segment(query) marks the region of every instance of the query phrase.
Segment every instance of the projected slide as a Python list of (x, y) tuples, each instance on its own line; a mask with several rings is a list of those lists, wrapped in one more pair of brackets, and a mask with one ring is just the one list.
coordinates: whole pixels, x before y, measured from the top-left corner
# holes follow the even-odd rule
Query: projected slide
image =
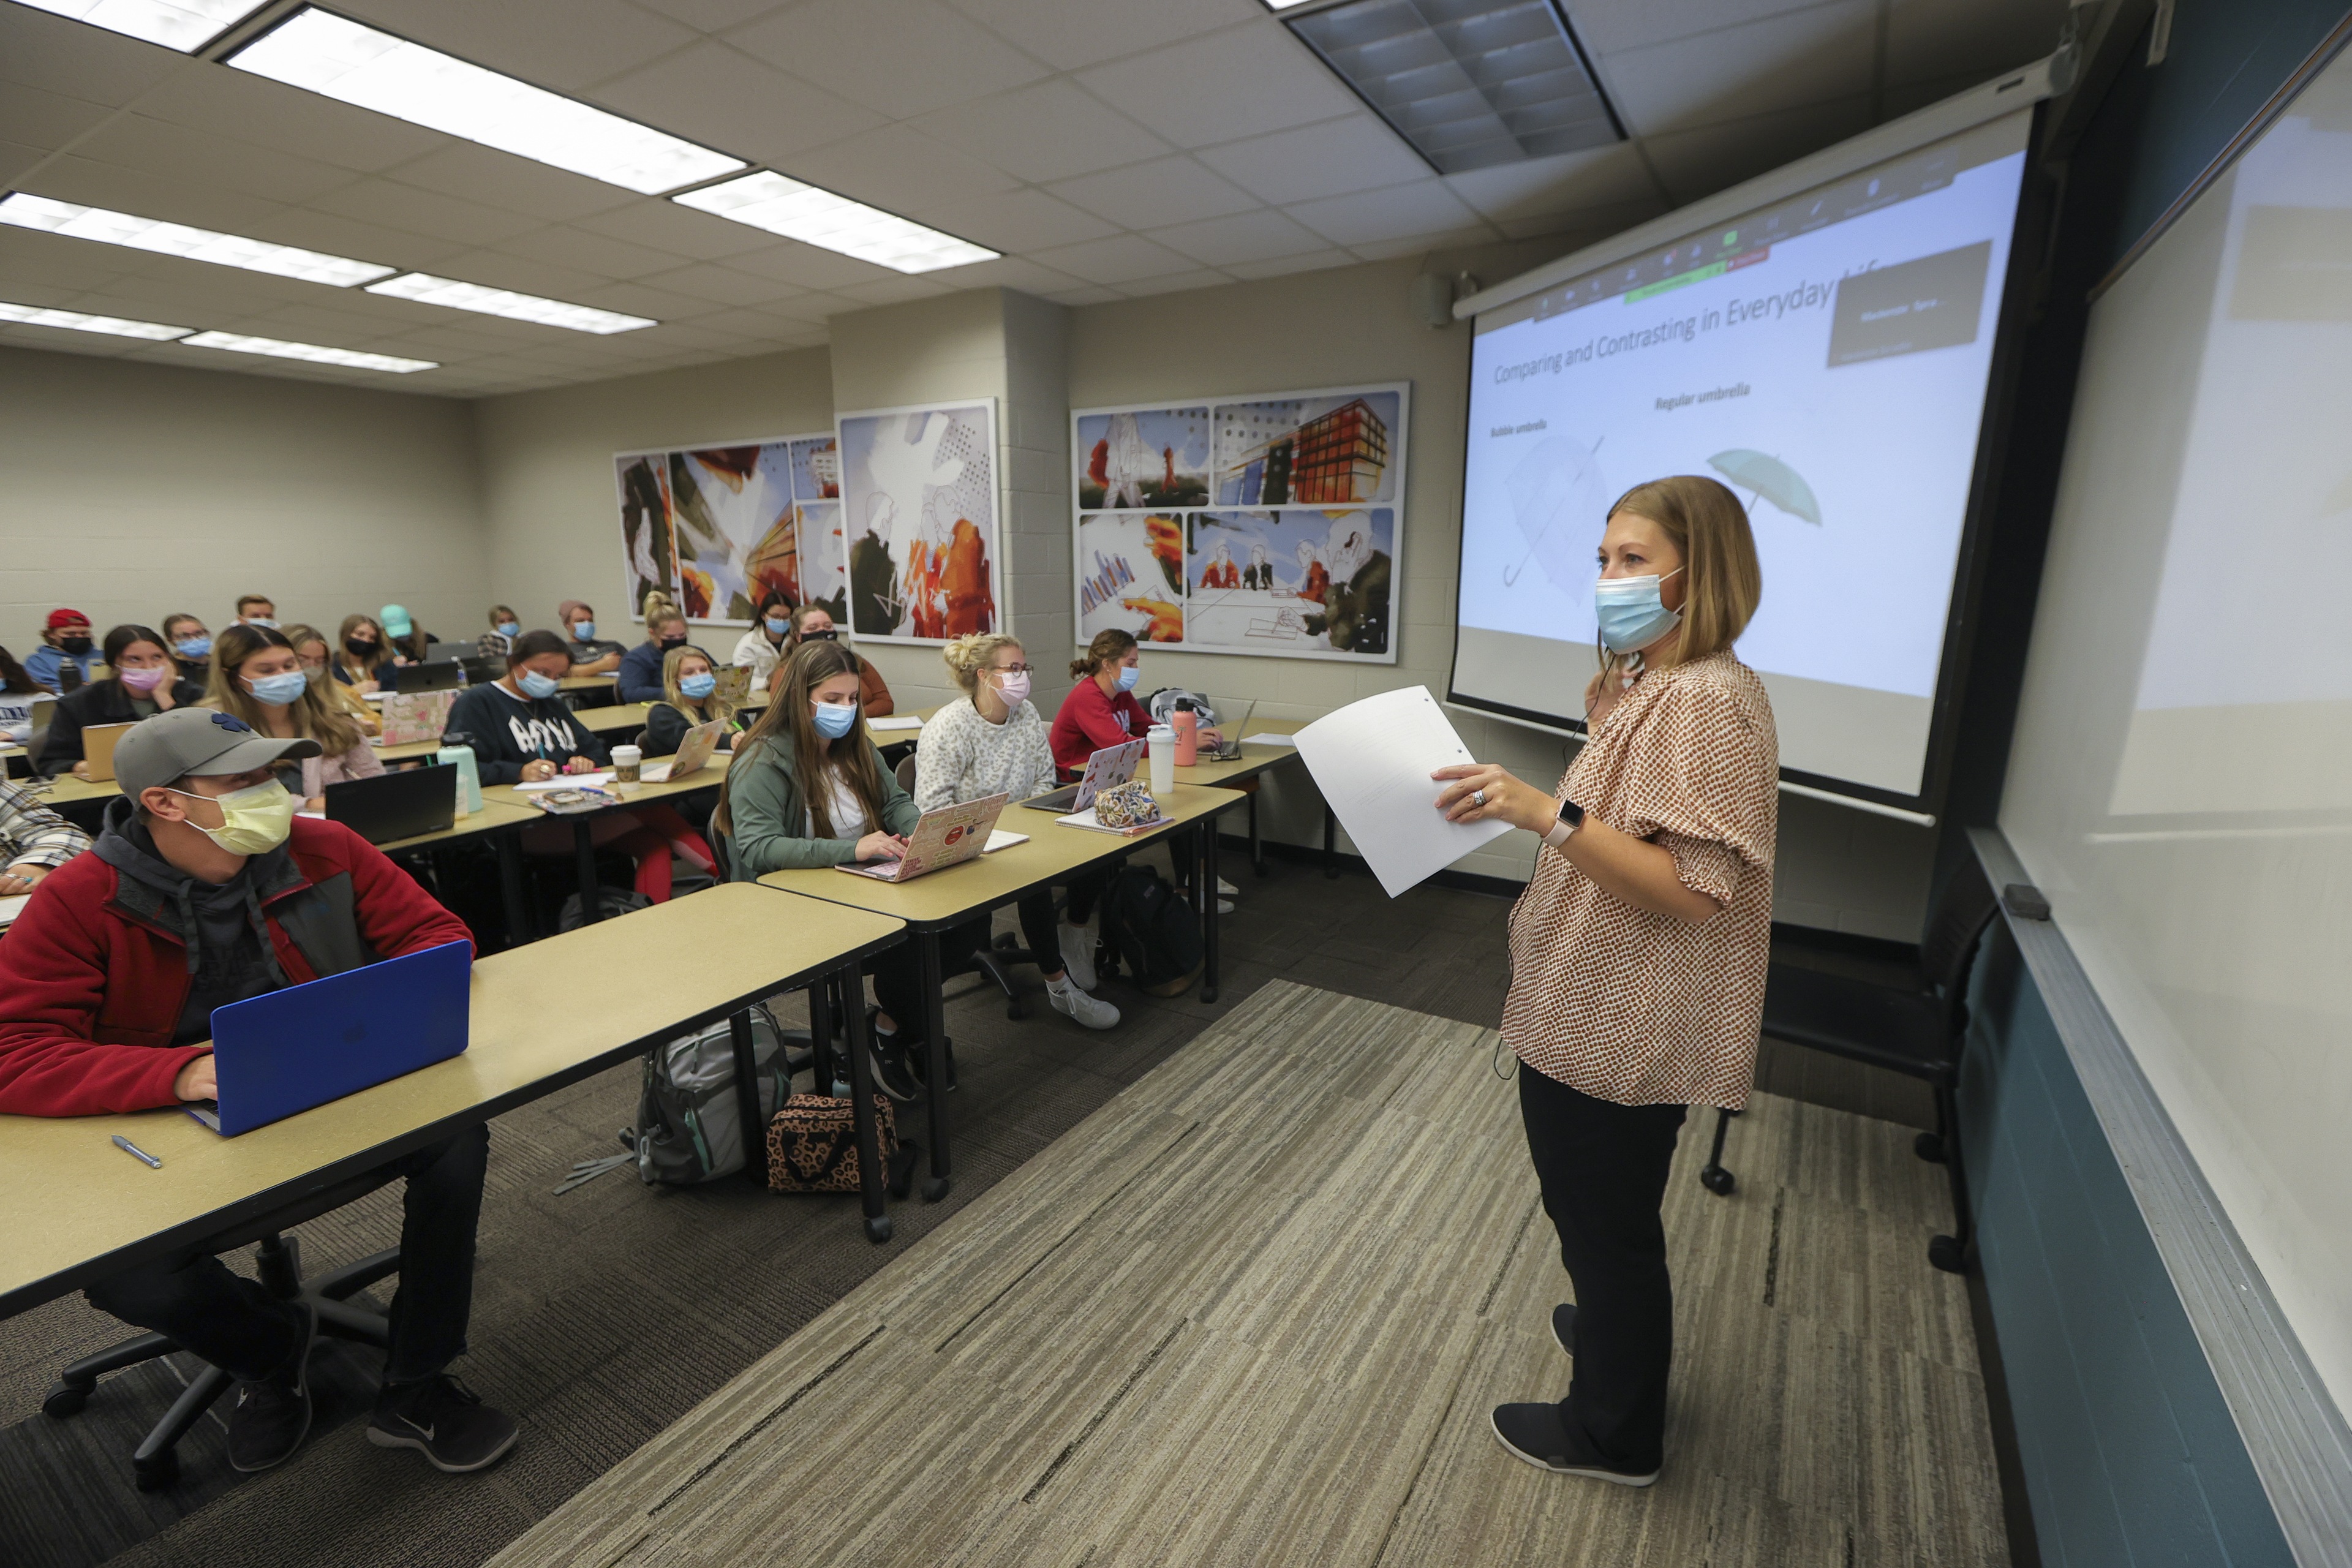
[(1578, 719), (1595, 629), (1591, 598), (1597, 547), (1610, 501), (1638, 481), (1681, 472), (1719, 478), (1748, 506), (1763, 562), (1764, 605), (1738, 649), (1773, 689), (1785, 766), (1903, 794), (1917, 792), (1973, 471), (2023, 162), (2022, 116), (1937, 145), (1488, 314), (1474, 341), (1455, 693), (1536, 714)]

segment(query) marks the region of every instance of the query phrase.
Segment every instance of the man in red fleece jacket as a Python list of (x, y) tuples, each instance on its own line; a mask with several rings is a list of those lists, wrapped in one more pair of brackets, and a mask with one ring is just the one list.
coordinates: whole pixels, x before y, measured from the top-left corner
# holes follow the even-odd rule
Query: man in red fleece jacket
[[(189, 707), (147, 718), (121, 740), (114, 762), (123, 797), (110, 804), (97, 845), (45, 879), (0, 947), (0, 1112), (56, 1117), (134, 1110), (213, 1099), (210, 1014), (215, 1006), (468, 937), (467, 929), (371, 845), (340, 824), (298, 818), (273, 765), (319, 753), (315, 741), (265, 738), (228, 713)], [(391, 1310), (392, 1340), (368, 1438), (378, 1446), (415, 1447), (444, 1471), (483, 1469), (512, 1448), (515, 1425), (464, 1389), (445, 1370), (464, 1350), (488, 1134), (478, 1126), (378, 1168), (383, 1181), (407, 1178), (400, 1287)], [(293, 1453), (311, 1424), (307, 1361), (318, 1330), (313, 1308), (282, 1300), (198, 1250), (127, 1269), (88, 1289), (91, 1303), (131, 1324), (164, 1334), (238, 1379), (228, 1423), (230, 1462), (240, 1470), (266, 1469)]]

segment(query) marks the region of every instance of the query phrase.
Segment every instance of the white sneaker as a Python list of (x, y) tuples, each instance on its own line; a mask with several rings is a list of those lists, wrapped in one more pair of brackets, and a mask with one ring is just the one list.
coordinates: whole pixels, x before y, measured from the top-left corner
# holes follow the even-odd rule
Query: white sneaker
[(1217, 881), (1217, 891), (1228, 898), (1237, 896), (1239, 889), (1237, 886), (1220, 876)]
[(1066, 972), (1058, 984), (1049, 981), (1047, 986), (1049, 1003), (1054, 1008), (1086, 1027), (1099, 1030), (1108, 1029), (1118, 1024), (1121, 1015), (1116, 1006), (1092, 995), (1072, 984), (1072, 976)]
[(1083, 926), (1074, 925), (1066, 919), (1058, 923), (1059, 948), (1064, 960), (1067, 978), (1082, 992), (1090, 992), (1097, 983), (1094, 957), (1097, 936), (1092, 923)]

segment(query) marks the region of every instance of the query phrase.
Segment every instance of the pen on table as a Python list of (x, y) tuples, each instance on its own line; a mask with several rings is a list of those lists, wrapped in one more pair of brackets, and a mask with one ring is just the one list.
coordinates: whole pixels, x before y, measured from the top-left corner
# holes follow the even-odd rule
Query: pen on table
[(136, 1158), (153, 1169), (161, 1170), (163, 1162), (158, 1158), (150, 1154), (134, 1144), (122, 1135), (114, 1134), (110, 1140), (115, 1146)]

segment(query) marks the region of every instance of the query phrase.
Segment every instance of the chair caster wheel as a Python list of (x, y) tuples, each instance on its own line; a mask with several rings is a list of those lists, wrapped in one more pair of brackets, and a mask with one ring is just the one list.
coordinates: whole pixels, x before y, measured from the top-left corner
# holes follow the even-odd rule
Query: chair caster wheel
[(943, 1199), (950, 1192), (950, 1180), (943, 1177), (926, 1177), (921, 1185), (921, 1197), (925, 1203), (935, 1203)]
[(887, 1215), (868, 1217), (865, 1222), (865, 1228), (870, 1242), (879, 1245), (888, 1242), (893, 1235), (893, 1223)]
[(1920, 1132), (1915, 1140), (1915, 1152), (1919, 1159), (1925, 1162), (1936, 1163), (1945, 1163), (1946, 1154), (1942, 1139), (1935, 1132)]
[(53, 1386), (44, 1397), (41, 1407), (44, 1414), (53, 1418), (65, 1419), (79, 1413), (86, 1407), (91, 1390), (74, 1387), (62, 1383)]
[(1736, 1180), (1734, 1173), (1720, 1166), (1710, 1166), (1703, 1169), (1699, 1175), (1700, 1183), (1706, 1189), (1718, 1196), (1729, 1196), (1736, 1189)]
[(180, 1479), (180, 1467), (175, 1449), (167, 1449), (147, 1459), (133, 1458), (134, 1478), (137, 1489), (142, 1492), (153, 1492), (173, 1486)]
[(1956, 1274), (1967, 1274), (1969, 1266), (1966, 1247), (1957, 1237), (1940, 1235), (1931, 1239), (1928, 1248), (1928, 1258), (1932, 1266), (1941, 1271)]
[(1016, 999), (1008, 1003), (1006, 1013), (1007, 1019), (1017, 1021), (1024, 1019), (1028, 1015), (1028, 1009), (1024, 1002)]

